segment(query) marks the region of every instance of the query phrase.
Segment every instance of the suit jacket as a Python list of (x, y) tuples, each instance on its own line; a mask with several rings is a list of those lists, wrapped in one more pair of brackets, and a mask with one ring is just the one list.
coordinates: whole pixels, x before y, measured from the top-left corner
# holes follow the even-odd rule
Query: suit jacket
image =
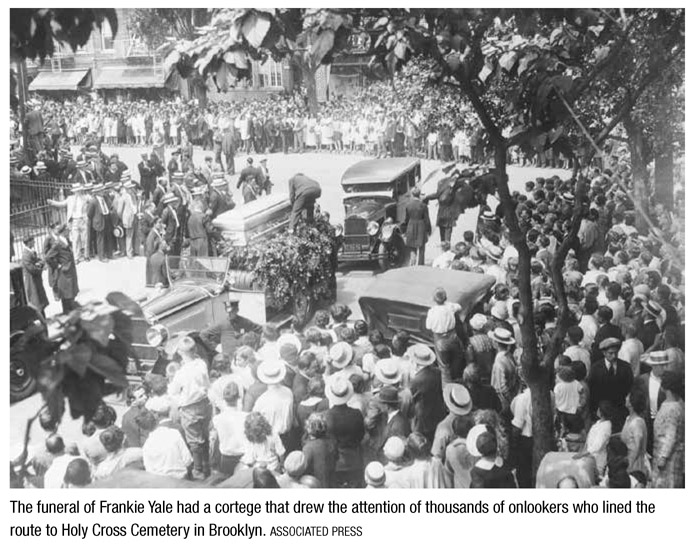
[(35, 251), (25, 247), (22, 254), (22, 258), (21, 262), (23, 270), (24, 281), (26, 294), (29, 304), (41, 311), (49, 304), (42, 280), (43, 264)]
[[(95, 195), (87, 206), (87, 214), (91, 223), (91, 228), (98, 232), (103, 231), (105, 228), (107, 220), (107, 216), (103, 213), (101, 205)], [(110, 203), (106, 197), (102, 197), (102, 199), (111, 214), (112, 210)]]
[(615, 375), (611, 375), (606, 368), (606, 362), (602, 359), (592, 366), (591, 373), (588, 380), (590, 399), (590, 408), (593, 415), (598, 407), (598, 403), (603, 400), (609, 400), (614, 405), (621, 408), (625, 406), (626, 397), (630, 393), (633, 383), (633, 375), (631, 367), (628, 363), (620, 359), (616, 359), (616, 370)]
[(339, 456), (337, 462), (336, 471), (347, 471), (360, 470), (364, 467), (361, 449), (361, 442), (365, 434), (364, 420), (361, 412), (345, 405), (334, 405), (325, 415), (329, 435), (336, 441)]
[(75, 299), (79, 291), (76, 267), (72, 250), (70, 246), (60, 241), (55, 241), (48, 252), (45, 256), (46, 263), (53, 268), (53, 288), (55, 292), (60, 299)]
[(598, 345), (604, 340), (608, 338), (616, 338), (620, 340), (624, 340), (621, 329), (611, 323), (609, 323), (599, 328), (594, 338), (591, 353), (591, 362), (593, 364), (603, 359), (603, 354)]
[(133, 226), (136, 213), (136, 205), (131, 194), (127, 192), (121, 192), (114, 201), (114, 209), (122, 222), (123, 227), (130, 230)]
[(423, 434), (432, 442), (437, 425), (446, 415), (446, 407), (442, 395), (441, 375), (439, 369), (432, 364), (423, 368), (411, 377), (410, 386), (412, 397), (413, 413), (412, 426), (414, 430)]
[[(651, 406), (650, 397), (649, 384), (651, 377), (650, 372), (637, 377), (634, 381), (633, 388), (640, 390), (645, 397), (646, 403), (646, 409), (643, 417), (644, 417), (648, 425), (650, 421), (652, 423), (650, 415)], [(659, 386), (657, 401), (657, 410), (659, 409), (666, 397), (665, 391)]]
[(292, 205), (298, 197), (307, 197), (315, 200), (321, 196), (321, 188), (318, 182), (300, 173), (298, 173), (289, 180), (289, 197)]
[(42, 117), (41, 112), (37, 110), (33, 110), (26, 114), (26, 121), (27, 131), (29, 136), (33, 136), (45, 133), (44, 132), (44, 125)]
[(373, 455), (372, 460), (383, 460), (382, 450), (387, 440), (391, 437), (398, 436), (405, 440), (411, 432), (411, 428), (408, 420), (399, 410), (389, 420), (388, 416), (388, 410), (377, 399), (373, 399), (370, 403), (368, 409), (368, 418), (366, 418), (366, 426), (368, 433), (368, 442), (367, 444)]
[(176, 212), (174, 208), (170, 206), (166, 206), (161, 213), (161, 218), (165, 228), (164, 238), (167, 243), (171, 244), (175, 238), (179, 227), (179, 221), (176, 220)]

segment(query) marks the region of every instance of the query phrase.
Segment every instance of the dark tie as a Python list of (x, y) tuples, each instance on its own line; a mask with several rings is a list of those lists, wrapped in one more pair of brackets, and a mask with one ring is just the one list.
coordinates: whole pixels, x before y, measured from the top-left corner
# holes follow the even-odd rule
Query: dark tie
[(612, 363), (609, 363), (608, 370), (610, 376), (614, 375), (614, 368)]

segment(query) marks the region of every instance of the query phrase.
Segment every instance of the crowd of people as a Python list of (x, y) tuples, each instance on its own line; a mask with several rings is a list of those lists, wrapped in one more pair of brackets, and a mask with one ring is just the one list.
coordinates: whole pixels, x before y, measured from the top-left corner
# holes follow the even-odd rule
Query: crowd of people
[[(111, 407), (104, 406), (87, 426), (83, 442), (65, 442), (55, 433), (33, 462), (36, 486), (72, 486), (115, 476), (124, 469), (230, 487), (313, 488), (317, 487), (420, 488), (570, 487), (684, 487), (684, 206), (679, 199), (673, 212), (657, 207), (650, 228), (640, 227), (629, 196), (629, 176), (626, 170), (592, 170), (588, 179), (587, 213), (561, 273), (569, 310), (568, 327), (555, 361), (551, 392), (554, 426), (553, 449), (539, 466), (533, 464), (532, 398), (522, 367), (522, 314), (518, 298), (518, 256), (500, 219), (505, 209), (483, 210), (478, 231), (464, 232), (463, 241), (453, 246), (446, 240), (432, 267), (481, 272), (497, 279), (489, 295), (461, 318), (461, 308), (440, 288), (431, 295), (426, 327), (434, 334), (434, 348), (413, 341), (409, 333), (400, 330), (390, 341), (363, 321), (349, 321), (350, 309), (340, 303), (318, 312), (307, 329), (282, 331), (274, 324), (257, 325), (239, 315), (238, 302), (229, 297), (227, 321), (203, 330), (197, 338), (183, 336), (164, 374), (148, 374), (141, 385), (132, 388), (130, 409), (119, 420)], [(535, 324), (541, 358), (552, 345), (558, 315), (557, 290), (549, 270), (567, 233), (575, 205), (575, 182), (552, 177), (527, 183), (524, 194), (515, 193), (515, 212), (528, 240)]]

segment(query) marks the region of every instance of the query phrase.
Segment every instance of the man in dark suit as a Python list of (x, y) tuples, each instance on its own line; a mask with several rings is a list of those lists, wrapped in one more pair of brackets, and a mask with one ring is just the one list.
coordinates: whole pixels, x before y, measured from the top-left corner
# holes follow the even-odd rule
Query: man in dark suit
[(406, 244), (410, 251), (410, 266), (423, 265), (425, 258), (425, 248), (427, 240), (431, 233), (431, 224), (427, 205), (420, 200), (420, 190), (414, 187), (411, 191), (411, 199), (405, 207), (405, 220), (404, 220)]
[(365, 432), (364, 420), (360, 411), (348, 406), (348, 402), (353, 395), (353, 386), (344, 376), (335, 375), (326, 388), (326, 395), (332, 406), (325, 414), (328, 434), (336, 442), (338, 454), (335, 476), (337, 487), (359, 488), (363, 486), (364, 466), (361, 445)]
[(383, 448), (386, 442), (390, 437), (397, 436), (405, 440), (411, 432), (409, 421), (400, 410), (400, 400), (397, 388), (392, 385), (386, 385), (381, 388), (376, 398), (371, 400), (368, 406), (368, 412), (365, 419), (365, 424), (367, 433), (366, 447), (369, 455), (366, 459), (366, 463), (373, 460), (384, 461)]
[(161, 202), (165, 205), (161, 213), (161, 218), (164, 228), (164, 239), (171, 249), (170, 254), (176, 256), (180, 255), (180, 246), (176, 243), (179, 237), (178, 233), (181, 227), (177, 209), (180, 203), (179, 199), (173, 193), (168, 193), (162, 198)]
[(156, 185), (156, 178), (155, 171), (149, 160), (149, 154), (146, 152), (141, 154), (142, 161), (139, 162), (138, 167), (140, 178), (140, 184), (144, 194), (144, 198), (148, 201)]
[(596, 318), (599, 328), (595, 336), (591, 351), (591, 363), (594, 364), (603, 359), (603, 353), (600, 344), (605, 340), (611, 338), (615, 338), (622, 341), (623, 337), (620, 327), (616, 326), (611, 323), (613, 316), (613, 310), (607, 306), (600, 306), (596, 314)]
[(656, 351), (651, 353), (644, 362), (651, 367), (651, 372), (643, 374), (637, 377), (634, 382), (633, 391), (640, 391), (645, 399), (646, 407), (643, 417), (646, 423), (647, 429), (647, 451), (652, 454), (653, 446), (653, 425), (655, 417), (661, 405), (667, 396), (661, 386), (661, 377), (666, 366), (670, 363), (670, 359), (666, 351)]
[(98, 258), (102, 262), (106, 262), (106, 229), (112, 209), (108, 200), (104, 195), (106, 189), (104, 185), (100, 185), (92, 191), (93, 197), (87, 208), (87, 213), (96, 241), (96, 250)]
[(408, 354), (414, 365), (413, 373), (410, 380), (410, 389), (412, 397), (412, 428), (426, 437), (432, 443), (437, 425), (443, 420), (446, 414), (446, 409), (442, 394), (442, 387), (440, 370), (434, 365), (436, 359), (435, 354), (429, 347), (423, 344), (415, 344), (408, 350)]
[(314, 210), (315, 202), (321, 195), (321, 188), (318, 182), (299, 172), (289, 180), (289, 197), (292, 207), (290, 222), (290, 230), (294, 231), (300, 216), (304, 214), (306, 222), (310, 223), (314, 221)]
[(24, 245), (21, 262), (22, 266), (26, 296), (29, 304), (44, 314), (45, 308), (49, 305), (42, 279), (42, 275), (45, 264), (38, 256), (35, 249), (35, 241), (33, 236), (29, 236), (24, 239)]
[(40, 102), (34, 102), (30, 104), (30, 110), (26, 113), (25, 124), (29, 139), (29, 144), (34, 154), (36, 154), (43, 149), (45, 132), (43, 120), (41, 112), (41, 106)]
[(75, 261), (73, 253), (66, 236), (67, 228), (67, 224), (59, 224), (54, 227), (54, 242), (45, 256), (45, 263), (54, 270), (52, 286), (56, 297), (60, 299), (62, 303), (63, 313), (68, 313), (76, 307), (75, 299), (79, 291), (77, 273)]
[(630, 365), (626, 362), (617, 358), (618, 351), (622, 343), (619, 339), (612, 337), (601, 341), (599, 348), (605, 358), (593, 364), (589, 378), (590, 401), (589, 405), (593, 418), (596, 418), (596, 413), (600, 402), (606, 400), (611, 402), (617, 412), (613, 421), (613, 433), (619, 432), (622, 428), (627, 412), (625, 405), (627, 395), (629, 394), (633, 384), (633, 375)]

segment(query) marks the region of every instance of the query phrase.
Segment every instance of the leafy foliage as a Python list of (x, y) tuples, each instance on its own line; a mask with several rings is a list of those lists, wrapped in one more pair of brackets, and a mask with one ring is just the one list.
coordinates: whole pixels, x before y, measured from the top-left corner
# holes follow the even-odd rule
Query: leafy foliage
[(52, 56), (55, 51), (55, 42), (68, 45), (74, 50), (85, 45), (89, 40), (92, 32), (103, 25), (104, 21), (108, 22), (114, 35), (117, 33), (118, 23), (115, 9), (35, 9), (14, 8), (10, 9), (10, 55), (12, 60), (33, 59), (39, 58), (42, 62), (46, 57)]
[(298, 294), (310, 294), (314, 300), (333, 300), (336, 296), (334, 289), (335, 263), (332, 257), (336, 244), (335, 230), (323, 216), (317, 216), (312, 224), (300, 223), (294, 234), (287, 234), (274, 237), (264, 243), (243, 248), (230, 248), (228, 253), (231, 259), (231, 269), (251, 270), (257, 282), (265, 288), (270, 307), (281, 309), (293, 301)]
[(24, 337), (22, 349), (39, 360), (38, 387), (46, 404), (39, 417), (43, 429), (56, 430), (65, 411), (65, 401), (69, 404), (71, 417), (89, 421), (101, 403), (104, 396), (127, 387), (126, 371), (132, 352), (132, 318), (143, 316), (140, 307), (127, 296), (117, 291), (107, 295), (106, 302), (92, 303), (79, 308), (64, 316), (59, 316), (49, 323), (47, 332), (27, 332)]
[(129, 28), (133, 30), (134, 34), (143, 41), (151, 48), (156, 49), (165, 45), (170, 41), (183, 39), (194, 40), (196, 26), (208, 25), (211, 18), (210, 10), (203, 8), (134, 8), (128, 12)]

